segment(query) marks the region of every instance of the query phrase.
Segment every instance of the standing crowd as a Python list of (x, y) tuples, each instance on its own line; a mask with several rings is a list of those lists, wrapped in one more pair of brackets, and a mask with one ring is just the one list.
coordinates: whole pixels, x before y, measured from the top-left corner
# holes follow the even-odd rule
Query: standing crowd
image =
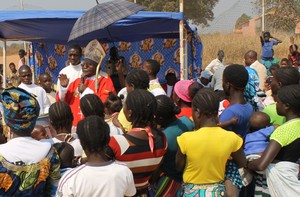
[[(155, 196), (162, 197), (185, 196), (189, 197), (256, 196), (300, 196), (299, 166), (300, 152), (300, 95), (299, 74), (300, 54), (292, 38), (289, 57), (275, 62), (273, 47), (281, 42), (266, 31), (261, 37), (262, 53), (260, 61), (257, 52), (250, 50), (244, 55), (245, 64), (224, 64), (225, 52), (219, 49), (216, 58), (201, 73), (200, 78), (188, 80), (178, 80), (177, 72), (169, 68), (165, 75), (166, 83), (161, 85), (157, 77), (161, 66), (157, 61), (150, 59), (145, 61), (141, 68), (132, 69), (129, 73), (124, 58), (120, 57), (116, 48), (110, 49), (110, 58), (106, 65), (106, 72), (102, 71), (97, 74), (97, 66), (101, 58), (96, 44), (89, 44), (84, 53), (79, 45), (69, 46), (68, 55), (69, 65), (60, 71), (58, 79), (56, 93), (52, 88), (52, 78), (47, 72), (39, 76), (37, 85), (32, 82), (32, 71), (25, 63), (25, 51), (20, 51), (20, 60), (18, 70), (13, 63), (9, 64), (12, 73), (8, 81), (9, 88), (3, 90), (1, 97), (2, 114), (6, 125), (10, 130), (9, 136), (2, 131), (0, 150), (0, 196), (135, 196), (140, 197)], [(40, 117), (49, 117), (49, 125), (40, 125)], [(3, 138), (4, 133), (9, 140)]]

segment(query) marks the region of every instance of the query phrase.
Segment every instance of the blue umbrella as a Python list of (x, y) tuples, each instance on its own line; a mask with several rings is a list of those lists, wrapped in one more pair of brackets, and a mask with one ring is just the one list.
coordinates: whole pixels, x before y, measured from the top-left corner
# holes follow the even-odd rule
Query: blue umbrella
[(70, 41), (85, 35), (105, 28), (111, 24), (117, 21), (126, 17), (134, 14), (144, 9), (144, 7), (140, 5), (128, 1), (122, 0), (107, 1), (109, 2), (100, 3), (83, 14), (76, 22), (73, 27), (69, 37), (69, 41)]

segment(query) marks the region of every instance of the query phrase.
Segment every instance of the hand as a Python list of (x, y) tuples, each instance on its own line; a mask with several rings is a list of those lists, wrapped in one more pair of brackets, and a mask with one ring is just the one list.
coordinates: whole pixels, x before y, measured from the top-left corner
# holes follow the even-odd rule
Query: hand
[(86, 85), (81, 82), (82, 83), (79, 83), (78, 87), (78, 91), (79, 93), (83, 93), (84, 91), (87, 87)]
[(69, 83), (69, 78), (68, 80), (67, 75), (63, 74), (61, 74), (58, 76), (61, 86), (65, 88), (67, 87)]
[(116, 71), (119, 73), (123, 73), (123, 70), (122, 61), (120, 58), (115, 65)]

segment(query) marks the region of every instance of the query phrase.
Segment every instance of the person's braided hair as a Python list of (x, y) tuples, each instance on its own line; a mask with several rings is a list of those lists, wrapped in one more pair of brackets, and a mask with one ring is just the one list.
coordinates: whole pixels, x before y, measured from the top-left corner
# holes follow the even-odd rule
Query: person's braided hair
[(73, 114), (70, 107), (67, 103), (63, 102), (56, 102), (52, 104), (49, 109), (49, 116), (51, 124), (56, 131), (62, 130), (71, 131), (73, 120)]

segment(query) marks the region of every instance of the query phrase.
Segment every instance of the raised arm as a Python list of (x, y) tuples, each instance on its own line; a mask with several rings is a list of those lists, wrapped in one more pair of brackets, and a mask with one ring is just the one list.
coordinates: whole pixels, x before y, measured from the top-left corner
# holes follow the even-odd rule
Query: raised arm
[(282, 40), (279, 39), (274, 37), (272, 35), (269, 37), (275, 40), (279, 43), (282, 43)]

